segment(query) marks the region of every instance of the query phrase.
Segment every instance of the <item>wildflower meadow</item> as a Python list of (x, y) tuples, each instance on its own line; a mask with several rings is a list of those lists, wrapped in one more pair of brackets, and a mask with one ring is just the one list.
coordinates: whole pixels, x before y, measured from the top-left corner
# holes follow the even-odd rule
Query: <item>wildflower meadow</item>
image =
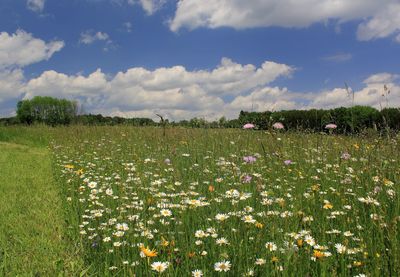
[(50, 145), (56, 182), (61, 194), (68, 237), (85, 264), (84, 275), (95, 276), (398, 276), (400, 272), (400, 204), (399, 200), (400, 186), (400, 137), (364, 137), (338, 136), (334, 132), (312, 134), (287, 132), (279, 125), (269, 131), (255, 131), (249, 124), (242, 129), (201, 129), (167, 128), (164, 133), (161, 128), (103, 127), (74, 127), (53, 129)]

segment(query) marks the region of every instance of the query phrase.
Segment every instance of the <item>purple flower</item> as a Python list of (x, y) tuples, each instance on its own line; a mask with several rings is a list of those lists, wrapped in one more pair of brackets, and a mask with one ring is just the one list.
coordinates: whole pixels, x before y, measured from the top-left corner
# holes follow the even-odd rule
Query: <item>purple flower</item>
[(250, 183), (252, 179), (252, 176), (248, 175), (244, 175), (242, 178), (242, 182), (245, 183)]
[(343, 152), (345, 153), (342, 153), (341, 158), (345, 160), (346, 160), (350, 159), (351, 155), (347, 152)]
[(271, 126), (275, 129), (279, 129), (277, 130), (284, 129), (284, 125), (280, 122), (277, 122), (275, 123)]
[(252, 129), (256, 126), (254, 124), (248, 123), (244, 125), (243, 128), (244, 129)]
[(256, 157), (252, 156), (246, 156), (244, 157), (243, 158), (243, 159), (245, 162), (250, 164), (255, 162), (257, 160)]
[(335, 129), (337, 128), (337, 125), (332, 123), (328, 124), (325, 126), (325, 129), (330, 129), (328, 130)]
[(289, 165), (293, 163), (292, 162), (291, 160), (285, 160), (284, 163), (285, 165)]

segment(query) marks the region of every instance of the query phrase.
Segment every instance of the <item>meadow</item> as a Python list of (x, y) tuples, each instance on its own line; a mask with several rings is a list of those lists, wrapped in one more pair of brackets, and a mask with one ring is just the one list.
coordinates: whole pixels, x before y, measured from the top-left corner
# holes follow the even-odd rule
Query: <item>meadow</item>
[[(68, 254), (59, 254), (53, 263), (53, 272), (85, 276), (339, 276), (400, 276), (400, 136), (387, 137), (367, 136), (342, 136), (330, 134), (230, 129), (200, 129), (166, 128), (165, 136), (161, 127), (137, 128), (124, 126), (96, 127), (72, 127), (42, 128), (9, 127), (0, 129), (0, 140), (46, 149), (52, 169), (52, 188), (60, 199), (57, 212), (47, 216), (48, 220), (62, 227), (62, 241), (68, 246), (56, 246)], [(3, 261), (3, 273), (11, 272), (10, 265), (6, 268)], [(7, 239), (0, 237), (1, 247)], [(43, 198), (53, 197), (40, 192)]]

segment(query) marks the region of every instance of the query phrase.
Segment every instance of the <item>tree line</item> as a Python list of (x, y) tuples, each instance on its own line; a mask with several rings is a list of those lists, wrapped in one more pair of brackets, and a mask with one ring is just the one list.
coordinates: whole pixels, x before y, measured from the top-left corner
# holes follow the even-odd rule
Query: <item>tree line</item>
[(342, 107), (326, 110), (321, 109), (301, 110), (289, 110), (270, 112), (272, 111), (258, 112), (249, 112), (241, 111), (238, 120), (240, 125), (249, 122), (255, 124), (257, 128), (263, 130), (270, 129), (273, 124), (281, 121), (287, 130), (296, 130), (316, 132), (322, 132), (326, 131), (326, 125), (332, 123), (337, 125), (335, 132), (343, 134), (358, 133), (368, 130), (373, 130), (377, 131), (386, 130), (400, 130), (400, 108), (385, 108), (380, 111), (372, 107), (366, 106), (355, 106), (350, 108)]
[[(170, 122), (166, 118), (162, 124), (164, 126), (180, 126), (192, 128), (241, 128), (244, 124), (251, 123), (255, 125), (256, 129), (263, 130), (271, 129), (273, 124), (277, 122), (281, 122), (287, 130), (318, 132), (326, 131), (325, 125), (332, 123), (337, 125), (335, 132), (343, 134), (358, 133), (368, 130), (373, 130), (377, 131), (386, 130), (400, 130), (400, 108), (385, 108), (380, 111), (374, 108), (367, 106), (355, 106), (349, 108), (343, 107), (326, 110), (321, 109), (254, 112), (241, 111), (238, 118), (229, 120), (224, 117), (214, 121), (208, 121), (202, 118), (193, 118), (189, 120), (183, 120), (176, 122)], [(53, 126), (60, 125), (78, 124), (85, 125), (121, 125), (144, 126), (159, 126), (160, 124), (148, 118), (129, 118), (104, 116), (100, 114), (95, 115), (91, 114), (79, 114), (77, 102), (64, 99), (37, 96), (31, 99), (19, 101), (17, 105), (17, 117), (4, 118), (0, 118), (0, 125), (26, 124), (29, 125), (39, 123), (45, 124)]]

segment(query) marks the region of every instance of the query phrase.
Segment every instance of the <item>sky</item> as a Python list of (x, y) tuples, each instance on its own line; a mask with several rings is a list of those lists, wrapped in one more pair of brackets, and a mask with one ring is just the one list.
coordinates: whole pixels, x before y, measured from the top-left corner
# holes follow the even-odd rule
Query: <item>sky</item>
[[(352, 93), (355, 105), (368, 105), (379, 109), (387, 107), (400, 107), (400, 0), (212, 0), (0, 0), (0, 117), (14, 116), (17, 101), (39, 96), (49, 96), (79, 101), (81, 112), (116, 116), (157, 118), (156, 112), (174, 121), (196, 117), (215, 120), (221, 117), (236, 118), (241, 110), (254, 111), (321, 108), (325, 109), (352, 105)], [(384, 90), (384, 85), (391, 91), (388, 95)]]

